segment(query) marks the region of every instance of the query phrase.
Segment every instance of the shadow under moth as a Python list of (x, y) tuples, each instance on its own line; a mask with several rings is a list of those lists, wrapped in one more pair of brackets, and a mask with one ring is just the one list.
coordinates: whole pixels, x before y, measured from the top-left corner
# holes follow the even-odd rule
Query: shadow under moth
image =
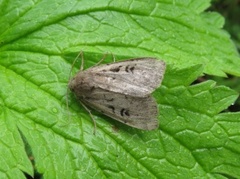
[(154, 90), (159, 87), (162, 81), (166, 67), (165, 62), (157, 59), (144, 57), (145, 58), (136, 58), (123, 61), (106, 64), (95, 66), (85, 70), (80, 69), (80, 71), (70, 80), (68, 85), (70, 89), (80, 101), (84, 107), (88, 106), (116, 120), (132, 127), (144, 130), (152, 130), (158, 128), (159, 124), (157, 117), (158, 115), (158, 109), (156, 101), (151, 95)]

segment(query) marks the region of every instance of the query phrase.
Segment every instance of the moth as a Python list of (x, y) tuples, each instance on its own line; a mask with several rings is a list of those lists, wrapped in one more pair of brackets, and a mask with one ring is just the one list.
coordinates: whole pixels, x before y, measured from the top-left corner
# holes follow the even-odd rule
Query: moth
[(158, 128), (159, 124), (157, 117), (158, 115), (158, 108), (155, 99), (150, 95), (154, 90), (159, 87), (163, 79), (166, 66), (164, 61), (159, 60), (155, 58), (147, 58), (137, 58), (91, 67), (85, 70), (80, 70), (69, 82), (68, 86), (70, 89), (80, 101), (84, 105), (88, 106), (120, 122), (132, 127), (144, 130), (152, 130)]

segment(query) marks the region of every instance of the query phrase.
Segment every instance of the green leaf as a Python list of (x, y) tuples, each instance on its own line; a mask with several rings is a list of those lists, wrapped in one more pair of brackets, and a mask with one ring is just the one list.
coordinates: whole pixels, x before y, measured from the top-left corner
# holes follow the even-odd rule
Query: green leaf
[[(227, 33), (222, 30), (223, 18), (215, 13), (207, 13), (203, 12), (209, 5), (210, 1), (206, 0), (168, 1), (159, 0), (145, 1), (106, 1), (100, 0), (60, 1), (11, 1), (1, 1), (0, 36), (0, 142), (0, 178), (25, 178), (24, 173), (33, 176), (34, 170), (45, 178), (174, 178), (211, 178), (240, 177), (240, 157), (239, 140), (240, 113), (224, 113), (223, 111), (236, 100), (238, 94), (226, 86), (217, 86), (214, 81), (206, 81), (199, 84), (191, 85), (197, 78), (205, 73), (217, 76), (224, 76), (228, 73), (234, 75), (240, 76), (240, 61), (237, 53)], [(90, 67), (99, 61), (105, 53), (112, 53), (117, 60), (133, 57), (152, 56), (164, 60), (167, 64), (167, 69), (162, 86), (153, 93), (159, 105), (160, 113), (159, 117), (160, 125), (159, 129), (154, 131), (141, 131), (119, 123), (99, 113), (91, 111), (97, 123), (97, 134), (93, 136), (93, 124), (89, 115), (72, 94), (66, 97), (68, 81), (71, 68), (74, 59), (80, 51), (84, 51), (85, 67)], [(79, 69), (80, 62), (74, 65), (73, 74)], [(104, 63), (112, 61), (110, 54)], [(69, 102), (69, 111), (66, 106), (66, 98)]]

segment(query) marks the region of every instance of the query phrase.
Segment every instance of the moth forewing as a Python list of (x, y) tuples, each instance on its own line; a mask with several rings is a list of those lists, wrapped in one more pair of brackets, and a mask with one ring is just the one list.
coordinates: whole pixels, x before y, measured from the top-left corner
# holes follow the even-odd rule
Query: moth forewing
[(124, 61), (96, 66), (80, 72), (69, 82), (69, 87), (82, 102), (87, 105), (118, 121), (139, 129), (148, 130), (156, 129), (158, 126), (158, 122), (157, 118), (158, 114), (157, 102), (149, 95), (161, 84), (165, 70), (165, 62), (152, 58), (137, 58)]
[(80, 72), (76, 75), (75, 80), (77, 84), (84, 84), (82, 83), (88, 84), (94, 87), (108, 90), (112, 92), (116, 92), (128, 95), (140, 97), (148, 96), (150, 94), (158, 87), (159, 87), (162, 81), (165, 70), (165, 62), (154, 58), (135, 58), (137, 59), (132, 59), (124, 61), (97, 66), (88, 69), (83, 72)]
[(145, 97), (141, 98), (127, 95), (118, 93), (109, 93), (109, 91), (101, 89), (95, 89), (91, 91), (91, 95), (84, 98), (82, 98), (82, 102), (87, 105), (108, 116), (116, 120), (125, 124), (139, 129), (148, 130), (152, 130), (158, 128), (158, 119), (157, 121), (158, 110), (156, 101), (150, 96)]

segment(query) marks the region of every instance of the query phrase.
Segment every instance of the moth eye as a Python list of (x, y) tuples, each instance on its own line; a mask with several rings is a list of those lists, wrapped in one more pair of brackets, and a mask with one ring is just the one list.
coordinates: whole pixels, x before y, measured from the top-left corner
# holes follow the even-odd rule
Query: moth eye
[(73, 92), (74, 92), (74, 85), (72, 81), (68, 84), (69, 89)]

